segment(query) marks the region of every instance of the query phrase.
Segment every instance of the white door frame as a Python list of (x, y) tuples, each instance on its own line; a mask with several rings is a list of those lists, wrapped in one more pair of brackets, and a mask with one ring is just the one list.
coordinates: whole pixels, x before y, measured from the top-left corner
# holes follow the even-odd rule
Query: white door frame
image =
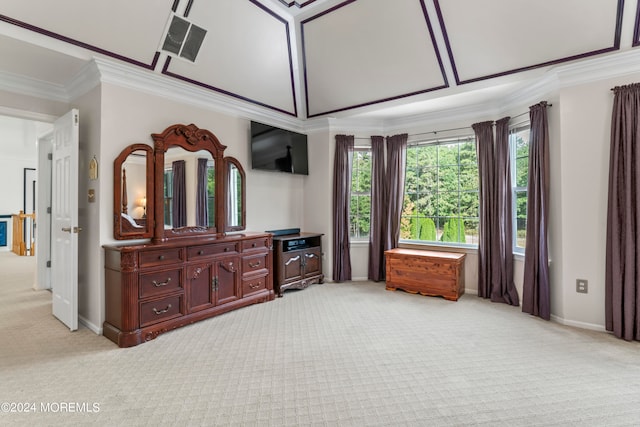
[(51, 179), (52, 175), (51, 160), (49, 156), (52, 152), (52, 148), (53, 132), (51, 131), (38, 139), (37, 193), (36, 206), (36, 216), (37, 220), (36, 235), (37, 246), (36, 250), (37, 274), (34, 289), (38, 290), (43, 289), (51, 289), (51, 271), (50, 267), (51, 255)]

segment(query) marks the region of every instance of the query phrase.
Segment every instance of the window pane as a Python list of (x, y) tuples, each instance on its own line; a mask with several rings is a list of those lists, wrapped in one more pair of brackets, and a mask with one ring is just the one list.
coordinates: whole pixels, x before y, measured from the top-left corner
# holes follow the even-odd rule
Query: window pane
[(455, 165), (459, 165), (459, 153), (458, 144), (450, 144), (446, 145), (442, 145), (438, 146), (438, 166)]
[(469, 165), (465, 166), (461, 166), (460, 171), (460, 191), (469, 191), (478, 190), (479, 186), (478, 170), (476, 165)]
[(424, 167), (436, 166), (437, 162), (438, 146), (434, 145), (423, 145), (416, 147), (416, 151), (417, 155), (417, 163)]
[(405, 184), (405, 200), (401, 223), (401, 239), (449, 243), (466, 243), (477, 244), (478, 202), (478, 177), (475, 142), (473, 137), (459, 142), (449, 143), (440, 145), (430, 144), (407, 147), (407, 176)]
[(458, 191), (459, 189), (459, 167), (456, 165), (452, 166), (440, 166), (438, 176), (438, 191), (441, 192), (447, 191), (445, 192)]
[(479, 222), (477, 219), (470, 219), (466, 218), (465, 221), (465, 240), (467, 244), (473, 244), (477, 245), (479, 242), (479, 230), (478, 226)]
[(526, 239), (527, 203), (527, 191), (529, 168), (528, 162), (530, 129), (528, 124), (517, 129), (513, 129), (510, 134), (512, 178), (514, 189), (513, 206), (512, 208), (514, 220), (513, 229), (513, 240), (514, 250), (520, 252), (525, 247)]
[(474, 165), (477, 169), (477, 158), (475, 142), (473, 141), (468, 141), (460, 144), (460, 165)]
[(516, 179), (516, 184), (515, 182), (516, 187), (522, 187), (526, 188), (528, 184), (528, 157), (524, 157), (522, 158), (517, 158), (515, 167)]
[(350, 234), (351, 238), (360, 239), (365, 239), (368, 237), (370, 228), (371, 188), (371, 152), (364, 150), (357, 150), (353, 153), (350, 210)]
[(516, 194), (516, 246), (521, 248), (525, 248), (526, 238), (527, 209), (527, 191), (517, 191)]

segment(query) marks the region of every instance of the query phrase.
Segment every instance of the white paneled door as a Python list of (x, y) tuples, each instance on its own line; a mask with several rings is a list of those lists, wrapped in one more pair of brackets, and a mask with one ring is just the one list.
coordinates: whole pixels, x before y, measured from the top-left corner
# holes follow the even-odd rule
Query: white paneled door
[(78, 328), (78, 263), (77, 259), (78, 251), (78, 234), (81, 230), (78, 224), (78, 187), (79, 115), (78, 110), (74, 109), (56, 121), (54, 125), (54, 134), (52, 152), (52, 216), (51, 270), (53, 301), (52, 299), (53, 315), (73, 331)]

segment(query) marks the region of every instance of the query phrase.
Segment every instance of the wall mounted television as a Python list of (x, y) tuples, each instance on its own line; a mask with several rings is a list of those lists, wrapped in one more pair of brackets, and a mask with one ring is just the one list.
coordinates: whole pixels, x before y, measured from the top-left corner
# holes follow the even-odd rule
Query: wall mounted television
[(273, 126), (251, 121), (251, 151), (252, 169), (261, 170), (277, 171), (295, 174), (308, 175), (308, 166), (307, 135), (302, 134), (282, 129)]

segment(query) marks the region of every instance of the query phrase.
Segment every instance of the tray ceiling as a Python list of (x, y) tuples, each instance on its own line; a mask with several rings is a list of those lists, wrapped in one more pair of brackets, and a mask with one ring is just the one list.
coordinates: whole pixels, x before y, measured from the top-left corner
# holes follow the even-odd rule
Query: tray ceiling
[[(5, 59), (0, 66), (0, 89), (5, 89), (11, 75), (64, 87), (93, 56), (112, 58), (128, 66), (142, 69), (168, 79), (179, 80), (267, 112), (302, 119), (317, 117), (345, 117), (379, 113), (386, 117), (418, 113), (438, 105), (473, 102), (473, 92), (496, 95), (497, 88), (521, 85), (555, 65), (622, 50), (632, 50), (639, 40), (637, 2), (618, 0), (378, 0), (213, 0), (113, 0), (106, 2), (79, 0), (3, 0), (0, 6), (0, 52)], [(171, 56), (161, 49), (168, 25), (174, 14), (207, 31), (195, 62)]]

